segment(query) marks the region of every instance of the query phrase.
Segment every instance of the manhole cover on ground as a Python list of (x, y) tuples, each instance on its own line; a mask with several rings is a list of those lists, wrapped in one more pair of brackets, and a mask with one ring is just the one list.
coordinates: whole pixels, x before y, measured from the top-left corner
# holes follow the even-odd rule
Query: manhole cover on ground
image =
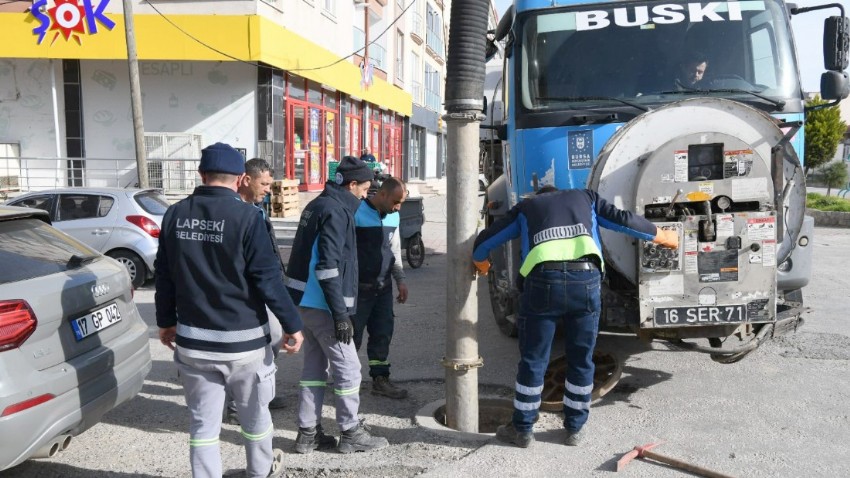
[[(544, 388), (542, 394), (541, 410), (551, 412), (562, 412), (565, 386), (567, 361), (564, 355), (551, 359), (544, 377)], [(595, 365), (594, 384), (592, 395), (592, 401), (600, 398), (610, 391), (619, 381), (622, 371), (622, 365), (613, 355), (603, 352), (594, 352), (593, 361)]]

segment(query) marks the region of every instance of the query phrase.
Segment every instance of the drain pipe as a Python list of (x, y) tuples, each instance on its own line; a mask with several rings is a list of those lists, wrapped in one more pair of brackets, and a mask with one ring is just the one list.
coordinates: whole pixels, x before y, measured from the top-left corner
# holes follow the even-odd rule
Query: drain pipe
[(479, 124), (483, 120), (486, 36), (490, 0), (456, 0), (452, 2), (446, 82), (445, 119), (447, 127), (447, 158), (446, 163), (447, 185), (447, 320), (446, 355), (443, 360), (446, 371), (446, 423), (448, 427), (464, 432), (477, 433), (479, 425), (478, 394), (478, 368), (484, 365), (478, 351), (477, 323), (478, 289), (471, 263), (473, 244), (477, 232), (478, 212), (472, 205), (478, 201)]

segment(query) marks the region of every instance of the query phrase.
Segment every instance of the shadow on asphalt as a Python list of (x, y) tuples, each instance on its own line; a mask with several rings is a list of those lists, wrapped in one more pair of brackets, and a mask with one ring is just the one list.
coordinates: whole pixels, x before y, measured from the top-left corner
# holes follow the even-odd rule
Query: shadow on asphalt
[(48, 477), (77, 478), (112, 478), (116, 477), (131, 478), (150, 478), (162, 476), (139, 473), (126, 473), (110, 471), (100, 471), (83, 468), (41, 460), (30, 460), (16, 467), (4, 471), (0, 471), (0, 477), (5, 478), (21, 477), (34, 478)]

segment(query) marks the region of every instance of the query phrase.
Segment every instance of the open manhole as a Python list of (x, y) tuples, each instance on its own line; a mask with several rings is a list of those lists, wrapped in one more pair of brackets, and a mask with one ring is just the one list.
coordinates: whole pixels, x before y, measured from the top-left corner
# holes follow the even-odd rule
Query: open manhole
[[(505, 424), (511, 421), (513, 410), (513, 402), (507, 399), (487, 398), (480, 398), (478, 402), (479, 404), (479, 433), (495, 433), (498, 426)], [(446, 405), (440, 405), (434, 412), (434, 418), (441, 426), (448, 427), (446, 417)]]
[[(565, 356), (560, 356), (551, 360), (544, 377), (544, 387), (542, 395), (541, 411), (558, 412), (563, 411), (563, 402), (565, 386), (567, 360)], [(595, 370), (593, 384), (592, 401), (600, 398), (614, 388), (620, 379), (622, 371), (622, 364), (610, 353), (595, 351), (593, 357), (593, 361), (595, 365)]]

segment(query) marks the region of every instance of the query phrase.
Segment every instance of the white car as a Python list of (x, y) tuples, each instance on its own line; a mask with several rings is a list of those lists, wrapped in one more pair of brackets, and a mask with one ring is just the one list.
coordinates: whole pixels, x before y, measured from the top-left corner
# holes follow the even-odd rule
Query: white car
[[(98, 423), (107, 412), (137, 395), (151, 369), (148, 330), (137, 309), (128, 276), (123, 267), (82, 243), (50, 226), (47, 213), (39, 210), (0, 206), (0, 358), (0, 471), (13, 467), (30, 458), (49, 458), (68, 448), (73, 438)], [(3, 476), (26, 476), (13, 471)]]
[(8, 201), (7, 205), (35, 208), (47, 211), (53, 226), (77, 239), (95, 250), (115, 259), (125, 265), (130, 275), (133, 287), (138, 288), (153, 275), (155, 258), (158, 247), (158, 240), (162, 218), (169, 205), (168, 200), (156, 189), (86, 188), (67, 188), (26, 193)]

